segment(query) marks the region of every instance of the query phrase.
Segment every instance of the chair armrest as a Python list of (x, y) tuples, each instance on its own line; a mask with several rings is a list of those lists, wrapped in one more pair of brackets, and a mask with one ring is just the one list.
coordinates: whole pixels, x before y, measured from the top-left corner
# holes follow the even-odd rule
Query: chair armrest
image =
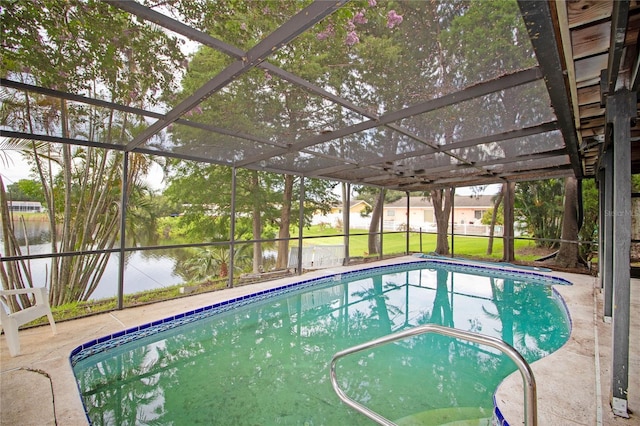
[(38, 304), (42, 304), (44, 303), (48, 305), (47, 289), (44, 287), (34, 287), (32, 288), (15, 289), (7, 290), (0, 290), (0, 296), (5, 296), (34, 293), (36, 302)]
[(33, 293), (35, 296), (35, 304), (31, 306), (22, 308), (14, 312), (8, 312), (4, 303), (0, 302), (0, 325), (4, 332), (9, 348), (9, 352), (11, 356), (17, 356), (20, 352), (20, 345), (18, 335), (18, 330), (21, 325), (26, 324), (42, 316), (47, 316), (54, 335), (56, 334), (56, 325), (49, 305), (47, 288), (43, 287), (30, 288), (5, 290), (0, 290), (0, 296), (5, 297)]

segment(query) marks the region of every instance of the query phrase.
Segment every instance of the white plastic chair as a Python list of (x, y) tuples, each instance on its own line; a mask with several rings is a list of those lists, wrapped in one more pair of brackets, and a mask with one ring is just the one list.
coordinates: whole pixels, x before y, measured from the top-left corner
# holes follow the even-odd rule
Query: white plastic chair
[(43, 287), (7, 290), (0, 290), (0, 296), (5, 296), (34, 293), (36, 305), (14, 312), (10, 312), (5, 304), (0, 302), (0, 325), (4, 332), (7, 342), (10, 354), (13, 357), (19, 355), (20, 351), (20, 345), (18, 335), (18, 328), (23, 325), (43, 316), (47, 316), (55, 336), (56, 332), (56, 326), (50, 308), (48, 300), (48, 291)]

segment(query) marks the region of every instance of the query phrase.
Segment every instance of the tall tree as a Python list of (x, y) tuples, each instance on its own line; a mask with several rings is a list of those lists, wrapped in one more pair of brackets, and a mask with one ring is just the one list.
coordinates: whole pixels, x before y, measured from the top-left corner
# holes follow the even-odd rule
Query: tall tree
[(568, 268), (578, 268), (580, 256), (578, 243), (580, 226), (579, 223), (579, 186), (576, 177), (567, 177), (565, 180), (564, 193), (565, 197), (564, 204), (564, 211), (562, 225), (561, 241), (558, 252), (555, 259), (555, 265)]
[(488, 244), (486, 253), (491, 256), (493, 249), (493, 244), (496, 224), (497, 224), (499, 212), (499, 208), (502, 203), (504, 196), (504, 192), (506, 188), (504, 183), (501, 189), (493, 198), (494, 203), (493, 208), (491, 212), (490, 226)]
[[(257, 273), (261, 271), (262, 265), (262, 244), (260, 240), (262, 239), (262, 213), (260, 203), (252, 203), (252, 209), (251, 213), (253, 229), (253, 239), (256, 240), (253, 244), (254, 248), (253, 253), (253, 273)], [(251, 171), (250, 183), (249, 184), (249, 189), (254, 196), (258, 196), (260, 192), (260, 185), (258, 173), (257, 171)]]
[(380, 228), (380, 221), (383, 214), (385, 190), (380, 188), (374, 204), (371, 216), (371, 221), (369, 226), (368, 253), (371, 255), (378, 254), (382, 254), (380, 250), (380, 238), (377, 233)]
[(276, 269), (285, 269), (288, 265), (289, 244), (291, 220), (294, 175), (284, 175), (284, 189), (282, 195), (282, 208), (280, 216), (280, 225), (278, 231), (278, 237), (281, 241), (278, 242), (278, 249), (276, 261)]
[(393, 202), (403, 197), (404, 193), (398, 191), (386, 190), (369, 186), (356, 186), (353, 188), (357, 195), (358, 199), (366, 201), (371, 207), (364, 210), (364, 215), (371, 215), (371, 220), (369, 224), (368, 247), (368, 253), (372, 255), (379, 253), (379, 241), (380, 219), (383, 213), (384, 204)]
[[(3, 77), (143, 108), (158, 102), (158, 94), (172, 89), (183, 59), (177, 40), (153, 25), (141, 22), (105, 2), (73, 0), (67, 1), (36, 0), (32, 2), (11, 2), (3, 5), (3, 48), (2, 63)], [(23, 150), (42, 186), (48, 210), (52, 238), (51, 249), (53, 253), (77, 251), (108, 250), (118, 243), (120, 214), (119, 205), (123, 193), (131, 197), (149, 166), (149, 159), (131, 155), (126, 184), (123, 178), (123, 154), (90, 147), (30, 143), (29, 150)], [(134, 137), (143, 122), (138, 116), (69, 102), (27, 92), (10, 91), (2, 107), (2, 124), (19, 131), (118, 144), (125, 143)], [(103, 252), (89, 255), (53, 257), (48, 277), (51, 303), (55, 305), (78, 300), (87, 300), (99, 282), (110, 255)], [(13, 281), (2, 281), (5, 288), (21, 287), (24, 283)]]
[(442, 255), (449, 255), (449, 248), (447, 231), (449, 224), (449, 219), (451, 214), (452, 204), (452, 200), (455, 192), (455, 188), (450, 188), (446, 189), (430, 190), (430, 195), (434, 210), (434, 214), (436, 222), (437, 230), (436, 253)]

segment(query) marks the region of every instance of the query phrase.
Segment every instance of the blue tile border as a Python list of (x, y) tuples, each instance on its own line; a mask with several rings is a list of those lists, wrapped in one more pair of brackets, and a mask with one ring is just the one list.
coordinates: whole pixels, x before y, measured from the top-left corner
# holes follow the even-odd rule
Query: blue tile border
[(498, 407), (495, 392), (493, 398), (494, 409), (494, 413), (493, 424), (497, 426), (509, 426), (509, 424), (503, 415)]
[(498, 263), (494, 263), (485, 265), (467, 264), (444, 260), (429, 259), (425, 262), (447, 265), (457, 272), (470, 272), (479, 275), (496, 274), (500, 278), (504, 278), (525, 279), (548, 285), (573, 285), (571, 282), (563, 278), (529, 271), (513, 269), (513, 265), (508, 265), (502, 266)]

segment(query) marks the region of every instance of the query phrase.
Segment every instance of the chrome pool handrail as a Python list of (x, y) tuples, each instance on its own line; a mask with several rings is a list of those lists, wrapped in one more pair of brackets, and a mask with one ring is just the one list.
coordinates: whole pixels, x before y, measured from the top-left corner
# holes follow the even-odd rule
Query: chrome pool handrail
[(333, 388), (341, 400), (346, 404), (381, 425), (388, 426), (396, 426), (396, 424), (347, 396), (337, 383), (336, 368), (337, 361), (341, 358), (351, 354), (406, 338), (428, 333), (435, 333), (489, 346), (499, 350), (510, 358), (517, 366), (522, 376), (524, 384), (524, 418), (526, 426), (537, 426), (537, 408), (536, 385), (534, 376), (530, 366), (520, 353), (510, 345), (502, 340), (489, 336), (432, 324), (426, 324), (395, 333), (337, 352), (332, 359), (330, 369), (330, 377)]

